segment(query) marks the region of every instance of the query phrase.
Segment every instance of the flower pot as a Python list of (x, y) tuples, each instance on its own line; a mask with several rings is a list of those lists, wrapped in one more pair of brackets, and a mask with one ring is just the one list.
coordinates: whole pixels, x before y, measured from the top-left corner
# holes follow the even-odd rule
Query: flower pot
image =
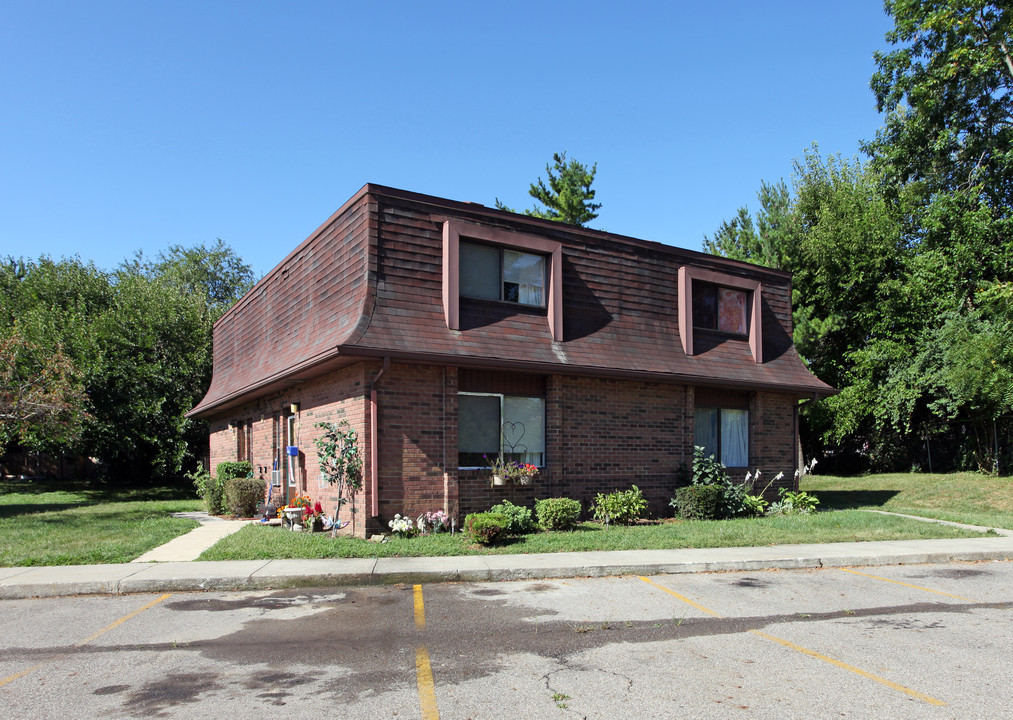
[(506, 478), (501, 475), (495, 475), (495, 473), (492, 477), (492, 484), (495, 486), (501, 486), (506, 484)]
[(291, 526), (293, 530), (301, 530), (301, 522), (305, 508), (301, 507), (285, 507), (284, 509), (286, 523)]

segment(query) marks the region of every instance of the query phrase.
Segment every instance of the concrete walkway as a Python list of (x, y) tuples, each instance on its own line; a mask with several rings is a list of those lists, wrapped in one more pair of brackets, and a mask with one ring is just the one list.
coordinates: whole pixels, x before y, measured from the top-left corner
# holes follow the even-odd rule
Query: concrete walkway
[(245, 520), (235, 521), (219, 518), (202, 511), (173, 513), (173, 517), (197, 520), (201, 525), (188, 533), (178, 537), (166, 544), (153, 549), (132, 561), (134, 563), (185, 561), (195, 561), (206, 550), (225, 537), (234, 533), (254, 521)]
[(0, 599), (65, 596), (70, 595), (204, 591), (209, 590), (261, 590), (298, 587), (327, 587), (383, 584), (513, 580), (636, 574), (641, 575), (694, 572), (739, 571), (931, 563), (962, 561), (1013, 560), (1013, 532), (1006, 530), (976, 538), (889, 541), (727, 548), (617, 551), (450, 557), (298, 560), (216, 561), (186, 561), (214, 543), (214, 532), (224, 537), (250, 521), (215, 521), (208, 519), (201, 527), (144, 557), (173, 546), (163, 557), (172, 556), (167, 562), (138, 561), (117, 565), (65, 566), (26, 568), (0, 568)]

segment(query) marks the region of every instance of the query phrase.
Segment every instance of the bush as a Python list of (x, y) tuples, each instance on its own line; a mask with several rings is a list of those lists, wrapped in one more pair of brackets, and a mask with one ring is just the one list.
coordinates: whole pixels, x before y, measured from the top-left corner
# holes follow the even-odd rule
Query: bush
[(545, 530), (570, 530), (577, 526), (581, 512), (581, 505), (579, 501), (569, 498), (548, 498), (550, 499), (537, 500), (535, 504), (535, 512), (539, 523)]
[(207, 511), (213, 515), (226, 514), (224, 483), (220, 478), (214, 478), (200, 463), (194, 471), (184, 475), (193, 482), (199, 497), (204, 500)]
[(219, 463), (216, 467), (216, 473), (222, 484), (231, 478), (245, 478), (252, 477), (253, 471), (252, 464), (247, 461), (230, 461)]
[[(690, 479), (692, 487), (714, 487), (720, 490), (720, 511), (711, 519), (728, 518), (756, 514), (754, 508), (755, 504), (747, 499), (747, 486), (730, 478), (724, 465), (712, 455), (706, 455), (703, 447), (695, 446)], [(679, 472), (684, 480), (688, 474), (683, 465)], [(680, 508), (676, 502), (678, 495), (670, 503), (673, 507)]]
[(532, 512), (529, 508), (515, 505), (507, 500), (505, 500), (500, 503), (491, 507), (489, 512), (506, 515), (509, 519), (509, 523), (507, 532), (511, 534), (524, 534), (532, 532), (535, 528), (535, 524)]
[(767, 515), (798, 515), (811, 514), (815, 511), (819, 501), (817, 497), (803, 491), (792, 491), (780, 487), (779, 492), (780, 499), (770, 505), (766, 512)]
[(465, 521), (465, 531), (473, 541), (485, 545), (493, 545), (501, 536), (506, 534), (511, 519), (506, 515), (501, 513), (485, 512), (483, 513), (475, 513), (467, 515)]
[(690, 485), (676, 490), (674, 498), (670, 501), (670, 505), (675, 509), (677, 516), (687, 519), (717, 519), (723, 516), (723, 506), (724, 492), (720, 485), (705, 484), (707, 485)]
[(256, 513), (257, 506), (264, 500), (266, 489), (266, 482), (261, 479), (242, 477), (230, 477), (225, 483), (225, 503), (229, 512), (238, 517), (253, 517)]
[(642, 493), (637, 486), (633, 485), (630, 490), (613, 492), (606, 495), (600, 493), (594, 498), (593, 517), (607, 525), (612, 524), (631, 525), (644, 516), (647, 508), (647, 502)]

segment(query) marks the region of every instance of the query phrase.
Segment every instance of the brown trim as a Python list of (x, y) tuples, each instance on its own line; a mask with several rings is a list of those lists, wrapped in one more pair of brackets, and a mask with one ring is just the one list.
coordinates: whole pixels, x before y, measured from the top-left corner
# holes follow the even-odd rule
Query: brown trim
[(692, 285), (694, 281), (707, 282), (715, 285), (751, 291), (751, 308), (749, 322), (748, 341), (755, 363), (763, 363), (762, 320), (762, 284), (758, 279), (749, 278), (683, 265), (678, 270), (679, 332), (684, 352), (689, 356), (694, 355), (694, 346), (692, 312)]
[(545, 397), (546, 391), (546, 376), (527, 373), (515, 373), (474, 368), (461, 368), (458, 373), (458, 392), (484, 392), (515, 396), (530, 397)]
[(449, 330), (460, 330), (459, 310), (460, 286), (460, 238), (463, 237), (486, 241), (506, 248), (528, 250), (549, 256), (549, 264), (547, 298), (547, 313), (550, 332), (553, 340), (559, 342), (563, 340), (562, 267), (562, 244), (556, 241), (476, 224), (454, 219), (444, 219), (443, 224), (443, 300), (445, 317)]
[(784, 393), (797, 393), (801, 396), (816, 396), (825, 397), (835, 395), (840, 391), (817, 380), (823, 387), (758, 382), (738, 379), (726, 379), (682, 373), (640, 371), (615, 368), (564, 366), (559, 364), (527, 361), (509, 360), (461, 355), (432, 354), (408, 351), (392, 351), (386, 348), (344, 347), (340, 348), (343, 354), (377, 358), (388, 356), (393, 360), (405, 361), (433, 365), (444, 365), (502, 370), (524, 373), (637, 380), (645, 380), (672, 384), (735, 388), (747, 390), (766, 390)]

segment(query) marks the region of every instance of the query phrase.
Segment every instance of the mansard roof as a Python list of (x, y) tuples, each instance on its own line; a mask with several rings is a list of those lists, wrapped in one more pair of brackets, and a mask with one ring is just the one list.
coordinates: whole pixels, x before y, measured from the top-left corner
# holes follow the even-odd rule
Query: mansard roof
[[(293, 251), (217, 322), (214, 329), (214, 376), (206, 396), (189, 414), (205, 416), (368, 357), (551, 374), (574, 374), (786, 392), (804, 396), (830, 395), (836, 391), (812, 375), (798, 356), (791, 341), (790, 275), (784, 272), (652, 242), (368, 183)], [(560, 316), (553, 319), (551, 310), (461, 298), (451, 314), (447, 292), (448, 226), (494, 241), (558, 248), (554, 257)], [(761, 303), (752, 322), (763, 329), (752, 346), (746, 340), (701, 334), (686, 344), (686, 314), (680, 329), (680, 268), (684, 277), (725, 277), (732, 286), (760, 288)]]

